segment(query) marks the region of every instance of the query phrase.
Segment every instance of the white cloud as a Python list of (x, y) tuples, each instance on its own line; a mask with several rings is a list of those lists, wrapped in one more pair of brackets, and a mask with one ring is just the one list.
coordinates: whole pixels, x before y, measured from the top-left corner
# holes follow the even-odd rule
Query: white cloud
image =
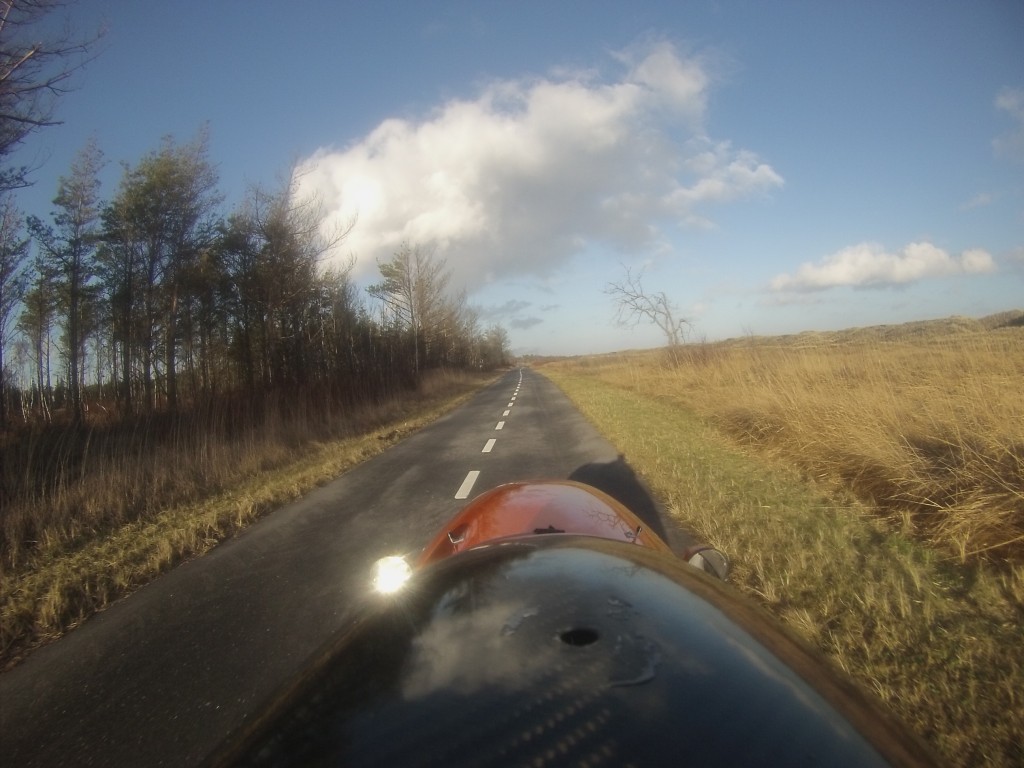
[(995, 262), (989, 253), (980, 249), (965, 250), (957, 259), (929, 242), (910, 243), (897, 253), (889, 253), (881, 245), (874, 243), (863, 243), (845, 248), (824, 258), (817, 263), (803, 263), (793, 275), (787, 274), (778, 275), (769, 283), (773, 291), (817, 291), (840, 286), (861, 287), (882, 287), (907, 284), (927, 278), (963, 274), (987, 273), (995, 270)]
[(1024, 162), (1024, 89), (1005, 88), (997, 95), (995, 106), (1000, 110), (1008, 114), (1015, 124), (1010, 133), (1000, 136), (993, 140), (992, 144), (997, 155), (1013, 160)]
[(329, 213), (328, 227), (357, 218), (357, 224), (338, 255), (355, 254), (357, 275), (373, 273), (376, 259), (388, 257), (404, 241), (435, 247), (455, 271), (457, 283), (472, 288), (499, 277), (528, 274), (545, 275), (594, 242), (633, 254), (664, 242), (664, 228), (708, 224), (701, 208), (780, 187), (783, 178), (753, 154), (703, 135), (709, 77), (700, 59), (683, 57), (667, 42), (615, 54), (621, 73), (616, 81), (602, 81), (592, 72), (563, 72), (543, 78), (497, 81), (483, 88), (475, 98), (449, 101), (421, 120), (388, 119), (366, 136), (342, 150), (322, 149), (299, 165), (301, 191), (319, 196)]
[(631, 50), (617, 54), (616, 58), (631, 69), (626, 79), (646, 87), (656, 103), (687, 118), (693, 127), (699, 127), (704, 117), (709, 78), (699, 59), (681, 59), (671, 45), (661, 43), (653, 46), (639, 46)]
[(989, 192), (980, 192), (966, 202), (961, 205), (960, 210), (966, 211), (984, 207), (991, 205), (996, 200), (996, 196)]

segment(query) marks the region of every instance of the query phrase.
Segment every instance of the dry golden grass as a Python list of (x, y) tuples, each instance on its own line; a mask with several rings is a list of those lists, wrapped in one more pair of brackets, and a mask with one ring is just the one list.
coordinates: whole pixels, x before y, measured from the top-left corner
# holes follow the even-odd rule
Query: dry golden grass
[(675, 403), (693, 411), (752, 448), (800, 469), (811, 478), (848, 490), (915, 533), (965, 559), (982, 554), (1022, 559), (1024, 548), (1024, 328), (928, 335), (922, 332), (887, 339), (879, 333), (815, 334), (779, 339), (756, 339), (684, 348), (670, 361), (664, 353), (601, 358), (576, 363), (609, 383)]
[[(33, 647), (56, 638), (98, 610), (186, 558), (199, 555), (270, 510), (297, 497), (383, 450), (458, 405), (490, 379), (449, 375), (432, 378), (416, 393), (347, 415), (346, 437), (304, 441), (294, 431), (280, 427), (233, 442), (204, 440), (178, 451), (164, 447), (130, 461), (92, 465), (80, 484), (65, 483), (49, 503), (57, 509), (27, 503), (20, 509), (4, 510), (7, 531), (25, 530), (25, 517), (37, 516), (33, 528), (43, 534), (33, 547), (10, 543), (0, 585), (0, 668), (11, 665)], [(122, 496), (153, 498), (141, 513), (126, 520), (122, 514), (102, 516), (104, 508), (123, 509)]]
[(988, 332), (939, 334), (915, 326), (911, 335), (894, 331), (747, 340), (689, 348), (672, 360), (663, 353), (633, 353), (562, 361), (542, 368), (618, 447), (674, 515), (734, 559), (733, 582), (880, 697), (954, 765), (1024, 765), (1024, 656), (1024, 565), (1020, 562), (1022, 403), (1018, 381), (1024, 378), (1024, 331), (1018, 328)]

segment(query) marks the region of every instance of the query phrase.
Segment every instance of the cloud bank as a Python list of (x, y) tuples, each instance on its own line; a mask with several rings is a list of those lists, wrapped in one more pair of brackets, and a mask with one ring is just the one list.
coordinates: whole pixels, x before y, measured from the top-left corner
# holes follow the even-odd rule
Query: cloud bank
[(962, 274), (988, 273), (995, 270), (995, 262), (990, 254), (980, 249), (970, 249), (955, 257), (928, 242), (910, 243), (896, 253), (887, 252), (881, 245), (874, 243), (863, 243), (848, 247), (828, 256), (816, 263), (803, 263), (794, 275), (786, 274), (778, 275), (770, 283), (771, 290), (779, 292), (791, 291), (802, 292), (818, 291), (838, 287), (888, 287), (904, 285), (928, 278)]
[(404, 241), (434, 248), (454, 270), (457, 282), (471, 289), (502, 277), (549, 274), (591, 244), (601, 244), (630, 254), (658, 246), (669, 229), (710, 225), (704, 207), (775, 189), (784, 182), (778, 173), (752, 153), (708, 137), (703, 130), (711, 77), (700, 57), (683, 57), (667, 42), (614, 55), (618, 76), (610, 82), (589, 71), (492, 82), (473, 98), (450, 100), (421, 120), (387, 119), (362, 139), (341, 150), (322, 149), (301, 163), (297, 171), (300, 193), (318, 196), (329, 215), (325, 226), (335, 227), (355, 219), (355, 227), (337, 255), (355, 255), (357, 276), (375, 272), (377, 259), (388, 258)]

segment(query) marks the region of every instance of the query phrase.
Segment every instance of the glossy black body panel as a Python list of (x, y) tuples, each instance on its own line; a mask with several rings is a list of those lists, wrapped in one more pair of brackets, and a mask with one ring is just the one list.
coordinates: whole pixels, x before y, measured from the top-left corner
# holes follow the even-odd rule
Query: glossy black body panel
[(809, 652), (726, 587), (673, 558), (635, 546), (585, 537), (549, 535), (462, 553), (422, 571), (403, 594), (377, 609), (324, 653), (307, 677), (278, 701), (224, 757), (226, 762), (259, 765), (794, 765), (877, 765), (928, 762), (915, 743)]

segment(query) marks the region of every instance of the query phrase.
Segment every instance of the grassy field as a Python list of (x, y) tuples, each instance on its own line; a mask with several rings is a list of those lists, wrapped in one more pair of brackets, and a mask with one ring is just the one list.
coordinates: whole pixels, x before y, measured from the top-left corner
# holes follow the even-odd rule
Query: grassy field
[(198, 428), (176, 436), (169, 444), (128, 452), (116, 446), (92, 445), (82, 467), (54, 484), (55, 491), (41, 498), (27, 499), (3, 509), (0, 562), (0, 670), (15, 664), (30, 649), (56, 638), (92, 614), (183, 560), (201, 554), (270, 510), (296, 498), (383, 450), (461, 403), (492, 378), (449, 374), (429, 377), (418, 391), (335, 416), (330, 425), (322, 412), (315, 427), (303, 420), (278, 421), (241, 435), (212, 437)]
[(1024, 518), (1024, 328), (993, 328), (969, 320), (772, 339), (752, 339), (683, 348), (671, 356), (662, 351), (580, 358), (548, 364), (542, 368), (621, 451), (676, 517), (734, 558), (733, 581), (887, 703), (954, 765), (1024, 765), (1024, 628), (1024, 567), (1021, 548)]

